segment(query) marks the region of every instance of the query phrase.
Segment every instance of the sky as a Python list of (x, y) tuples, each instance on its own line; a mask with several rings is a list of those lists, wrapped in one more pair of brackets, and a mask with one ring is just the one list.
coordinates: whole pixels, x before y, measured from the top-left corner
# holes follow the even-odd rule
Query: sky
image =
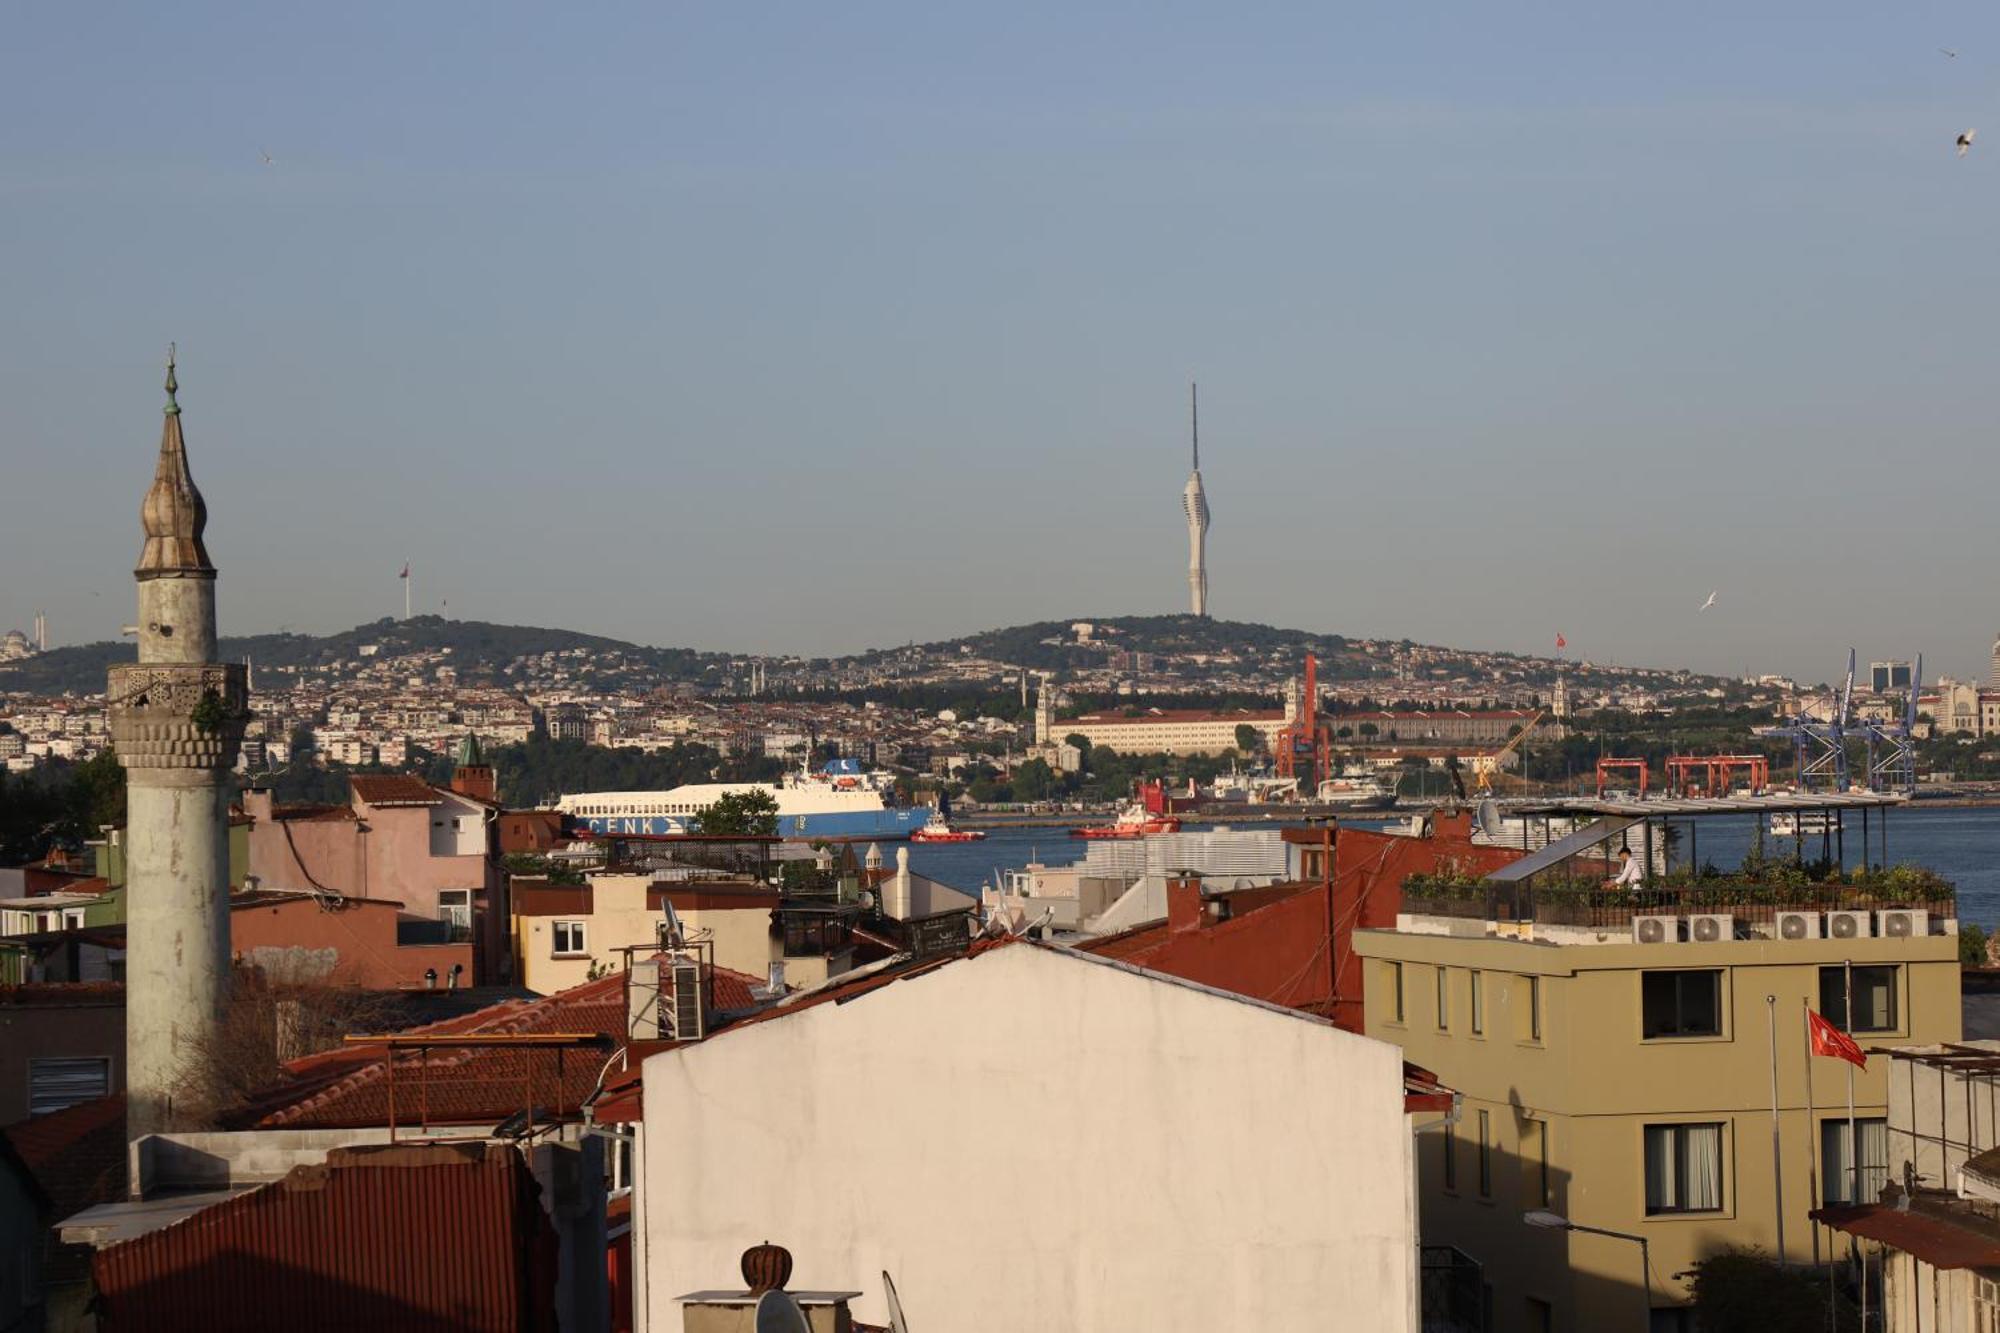
[[(1544, 653), (1558, 631), (1590, 660), (1830, 678), (1845, 659), (1927, 654), (1927, 672), (1983, 677), (1995, 627), (1995, 311), (2000, 309), (2000, 12), (1982, 4), (881, 4), (209, 6), (15, 6), (0, 63), (0, 630), (47, 611), (53, 644), (112, 638), (132, 614), (139, 506), (157, 448), (163, 353), (176, 340), (189, 455), (208, 503), (224, 633), (335, 630), (402, 611), (405, 560), (417, 610), (733, 652), (830, 654), (1031, 621), (1186, 609), (1187, 383), (1200, 380), (1212, 614), (1320, 631)], [(1990, 129), (1963, 160), (1954, 138)]]

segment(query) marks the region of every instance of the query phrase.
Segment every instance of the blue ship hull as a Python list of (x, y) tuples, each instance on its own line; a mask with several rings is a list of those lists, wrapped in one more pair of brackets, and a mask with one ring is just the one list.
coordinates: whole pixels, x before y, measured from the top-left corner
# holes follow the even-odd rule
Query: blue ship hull
[[(793, 840), (840, 839), (902, 839), (928, 822), (933, 811), (921, 806), (867, 811), (781, 816), (778, 822), (778, 836)], [(688, 833), (689, 819), (656, 815), (652, 816), (595, 816), (578, 818), (575, 822), (596, 834), (615, 836), (654, 836)]]

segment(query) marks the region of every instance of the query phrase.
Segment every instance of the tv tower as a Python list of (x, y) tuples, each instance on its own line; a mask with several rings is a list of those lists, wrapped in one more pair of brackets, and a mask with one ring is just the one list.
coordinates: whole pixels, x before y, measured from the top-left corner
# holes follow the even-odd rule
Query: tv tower
[(1210, 512), (1205, 496), (1199, 464), (1198, 399), (1197, 386), (1191, 383), (1191, 432), (1193, 452), (1193, 469), (1184, 490), (1183, 498), (1190, 544), (1189, 583), (1192, 615), (1207, 617), (1207, 580), (1205, 562), (1205, 539), (1210, 523)]

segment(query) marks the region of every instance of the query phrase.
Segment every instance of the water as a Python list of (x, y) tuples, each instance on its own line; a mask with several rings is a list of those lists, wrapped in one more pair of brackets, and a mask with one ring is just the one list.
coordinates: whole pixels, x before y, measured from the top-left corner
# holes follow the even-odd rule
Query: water
[[(1990, 927), (2000, 920), (2000, 808), (1914, 808), (1891, 811), (1888, 824), (1888, 859), (1892, 864), (1906, 861), (1925, 865), (1957, 884), (1960, 919)], [(1018, 869), (1033, 858), (1054, 866), (1082, 860), (1086, 844), (1060, 828), (990, 830), (985, 841), (965, 844), (913, 844), (909, 847), (913, 871), (972, 893), (992, 881), (995, 870)], [(1700, 859), (1726, 869), (1739, 864), (1752, 845), (1754, 821), (1749, 815), (1701, 819), (1696, 840)], [(1860, 860), (1859, 817), (1848, 813), (1847, 851), (1851, 862)], [(1766, 837), (1766, 855), (1789, 849), (1789, 841)], [(1870, 815), (1871, 845), (1879, 858), (1879, 822)], [(1815, 834), (1807, 839), (1807, 857), (1817, 857), (1820, 839)], [(1687, 855), (1685, 834), (1675, 856)], [(1186, 826), (1195, 830), (1206, 826), (1194, 818)], [(1270, 827), (1243, 823), (1234, 828)]]

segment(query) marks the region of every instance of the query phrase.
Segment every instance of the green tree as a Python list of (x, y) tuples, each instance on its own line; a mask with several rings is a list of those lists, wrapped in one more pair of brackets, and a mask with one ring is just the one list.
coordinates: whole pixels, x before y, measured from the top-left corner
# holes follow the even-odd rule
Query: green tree
[(1081, 733), (1072, 733), (1065, 737), (1065, 743), (1073, 747), (1078, 751), (1080, 769), (1087, 772), (1091, 769), (1092, 746), (1087, 737)]
[(1047, 799), (1056, 784), (1055, 773), (1042, 758), (1032, 758), (1016, 766), (1011, 778), (1011, 785), (1016, 801), (1036, 802)]
[(1254, 725), (1247, 723), (1240, 723), (1233, 729), (1237, 749), (1247, 755), (1254, 753), (1260, 748), (1262, 733)]
[(1987, 954), (1988, 932), (1977, 924), (1962, 922), (1959, 927), (1958, 940), (1959, 959), (1962, 965), (1974, 967), (1987, 967)]
[(1360, 736), (1366, 739), (1373, 739), (1379, 732), (1377, 725), (1371, 722), (1362, 722), (1358, 729)]
[(1835, 1322), (1828, 1321), (1830, 1297), (1825, 1285), (1806, 1270), (1784, 1270), (1759, 1251), (1727, 1248), (1695, 1263), (1691, 1295), (1697, 1325), (1707, 1333), (1822, 1333), (1831, 1326), (1845, 1333), (1859, 1328), (1858, 1311), (1843, 1296), (1834, 1303)]
[(698, 812), (693, 821), (693, 831), (708, 836), (775, 836), (778, 828), (777, 802), (772, 794), (760, 788), (727, 792)]

